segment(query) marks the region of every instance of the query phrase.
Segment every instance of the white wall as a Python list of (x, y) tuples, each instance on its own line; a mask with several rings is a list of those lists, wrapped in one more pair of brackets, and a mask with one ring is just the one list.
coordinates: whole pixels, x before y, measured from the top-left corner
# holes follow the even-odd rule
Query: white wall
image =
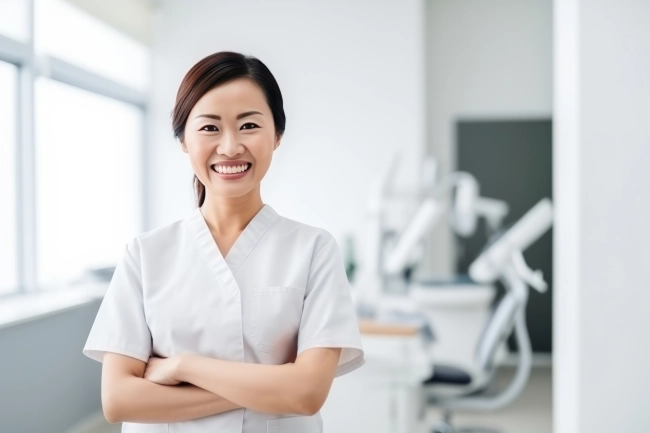
[(284, 96), (287, 127), (284, 139), (262, 184), (262, 199), (273, 206), (281, 215), (330, 230), (340, 240), (347, 231), (362, 232), (369, 181), (387, 161), (394, 148), (402, 148), (407, 169), (397, 174), (397, 185), (410, 186), (417, 178), (416, 166), (424, 150), (424, 40), (423, 5), (420, 0), (390, 1), (361, 0), (349, 1), (265, 1), (261, 0), (229, 1), (195, 0), (173, 1), (161, 1), (154, 25), (154, 72), (150, 154), (151, 228), (182, 218), (193, 205), (192, 172), (185, 155), (173, 140), (169, 117), (180, 81), (188, 69), (204, 56), (217, 51), (232, 50), (254, 55), (268, 66), (278, 81)]
[(637, 0), (555, 0), (555, 91), (554, 172), (556, 216), (555, 228), (554, 337), (554, 429), (555, 433), (620, 432), (650, 431), (650, 375), (647, 370), (650, 360), (650, 228), (648, 224), (650, 179), (650, 83), (647, 78), (650, 67), (650, 2)]
[(144, 44), (150, 45), (152, 33), (151, 22), (152, 6), (153, 0), (112, 0), (108, 2), (93, 0), (65, 0), (68, 2), (110, 25), (120, 31)]
[[(427, 4), (426, 50), (427, 54), (427, 107), (428, 149), (439, 161), (441, 176), (455, 168), (455, 122), (461, 118), (509, 118), (550, 117), (552, 109), (552, 0), (429, 0)], [(430, 269), (437, 272), (451, 272), (455, 266), (452, 234), (447, 225), (439, 224), (430, 240)]]

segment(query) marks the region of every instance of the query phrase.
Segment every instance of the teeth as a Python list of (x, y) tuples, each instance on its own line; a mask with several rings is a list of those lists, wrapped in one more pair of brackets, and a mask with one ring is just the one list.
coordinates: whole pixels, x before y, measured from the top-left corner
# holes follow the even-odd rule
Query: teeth
[(226, 174), (230, 174), (239, 173), (247, 170), (249, 166), (248, 164), (244, 164), (246, 165), (234, 166), (225, 166), (213, 165), (212, 167), (216, 172)]

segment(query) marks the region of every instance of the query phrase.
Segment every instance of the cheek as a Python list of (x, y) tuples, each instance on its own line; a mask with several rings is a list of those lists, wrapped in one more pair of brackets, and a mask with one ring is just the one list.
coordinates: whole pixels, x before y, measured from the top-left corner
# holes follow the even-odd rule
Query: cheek
[(259, 166), (263, 166), (264, 165), (268, 166), (271, 160), (273, 152), (273, 139), (266, 136), (261, 136), (261, 135), (249, 143), (249, 148)]
[(210, 142), (204, 136), (199, 139), (194, 139), (186, 141), (186, 145), (191, 163), (194, 168), (199, 169), (205, 166), (212, 153), (212, 150)]

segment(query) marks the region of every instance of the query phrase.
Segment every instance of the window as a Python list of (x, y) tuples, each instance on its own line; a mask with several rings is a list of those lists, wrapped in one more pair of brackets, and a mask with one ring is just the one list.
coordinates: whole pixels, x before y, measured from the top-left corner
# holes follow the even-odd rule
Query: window
[(0, 296), (50, 289), (64, 288), (85, 276), (87, 269), (115, 266), (127, 241), (142, 230), (142, 162), (150, 57), (149, 48), (64, 0), (0, 0)]
[(0, 0), (0, 34), (25, 43), (29, 39), (28, 24), (28, 0)]
[(17, 71), (16, 66), (0, 61), (0, 119), (0, 247), (0, 261), (2, 269), (0, 273), (0, 294), (11, 292), (15, 290), (18, 283), (17, 278), (17, 226), (16, 215), (17, 209), (16, 204), (16, 143)]
[(137, 234), (140, 212), (140, 154), (144, 123), (142, 111), (131, 105), (45, 78), (39, 78), (36, 83), (35, 103), (36, 145), (36, 188), (38, 272), (39, 286), (46, 286), (72, 280), (80, 276), (85, 268), (114, 265), (128, 238)]
[(85, 13), (63, 0), (36, 0), (35, 19), (35, 48), (37, 52), (51, 55), (141, 91), (146, 91), (149, 83), (149, 51), (146, 46), (130, 38), (90, 15)]

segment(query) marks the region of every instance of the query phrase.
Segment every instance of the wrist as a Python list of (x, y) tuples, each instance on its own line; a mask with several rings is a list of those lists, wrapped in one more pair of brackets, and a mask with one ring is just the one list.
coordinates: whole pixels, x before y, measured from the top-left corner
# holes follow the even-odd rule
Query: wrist
[(188, 382), (187, 377), (187, 366), (193, 354), (178, 354), (174, 370), (174, 377), (177, 381), (182, 382)]

